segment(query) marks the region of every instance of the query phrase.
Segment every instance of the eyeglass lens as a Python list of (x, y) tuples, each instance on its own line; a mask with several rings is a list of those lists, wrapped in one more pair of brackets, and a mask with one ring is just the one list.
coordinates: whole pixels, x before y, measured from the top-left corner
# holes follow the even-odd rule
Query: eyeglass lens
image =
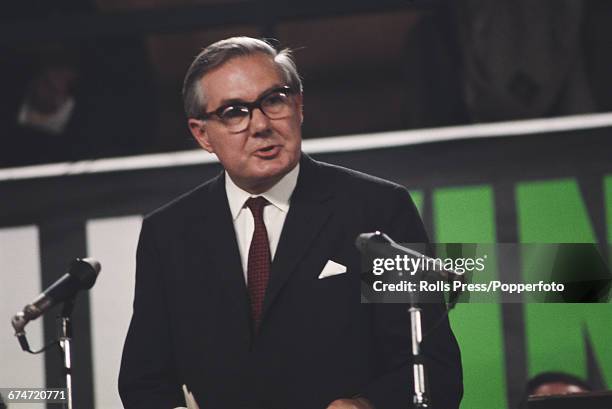
[(227, 107), (219, 114), (219, 118), (228, 129), (232, 132), (238, 132), (247, 128), (252, 114), (252, 110), (259, 107), (265, 115), (271, 119), (280, 119), (289, 115), (291, 111), (290, 108), (289, 93), (282, 91), (275, 91), (260, 100), (250, 107), (245, 105), (232, 105)]

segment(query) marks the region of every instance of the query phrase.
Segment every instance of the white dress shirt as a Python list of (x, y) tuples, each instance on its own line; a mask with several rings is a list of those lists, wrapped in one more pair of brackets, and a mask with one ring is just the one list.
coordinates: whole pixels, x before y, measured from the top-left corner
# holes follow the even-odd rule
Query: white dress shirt
[(225, 187), (239, 249), (245, 282), (247, 281), (247, 267), (249, 250), (254, 230), (254, 218), (250, 210), (245, 205), (246, 201), (252, 197), (262, 196), (271, 203), (264, 207), (263, 217), (268, 236), (272, 261), (275, 255), (284, 223), (290, 207), (290, 198), (296, 186), (299, 172), (299, 163), (271, 188), (267, 191), (259, 195), (253, 195), (237, 186), (226, 172), (225, 177)]

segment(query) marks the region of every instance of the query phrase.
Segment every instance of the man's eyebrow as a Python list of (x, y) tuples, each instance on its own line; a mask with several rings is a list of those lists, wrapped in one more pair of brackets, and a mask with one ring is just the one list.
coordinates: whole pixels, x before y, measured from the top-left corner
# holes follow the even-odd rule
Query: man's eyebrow
[[(231, 105), (242, 104), (247, 104), (255, 101), (246, 101), (242, 99), (238, 98), (231, 98), (229, 99), (225, 99), (221, 100), (219, 107), (223, 107)], [(256, 100), (268, 93), (279, 88), (281, 88), (284, 86), (281, 84), (275, 84), (260, 93), (255, 100)]]

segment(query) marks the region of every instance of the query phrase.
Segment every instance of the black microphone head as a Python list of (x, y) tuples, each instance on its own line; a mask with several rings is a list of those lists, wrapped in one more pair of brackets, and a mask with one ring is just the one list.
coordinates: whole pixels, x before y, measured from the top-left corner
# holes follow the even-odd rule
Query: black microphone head
[(364, 252), (372, 236), (376, 234), (378, 232), (373, 232), (375, 233), (362, 233), (357, 236), (355, 240), (355, 245), (359, 251)]
[(88, 289), (92, 288), (101, 269), (101, 265), (97, 260), (89, 258), (80, 259), (76, 258), (71, 264), (68, 274), (77, 279), (80, 289)]
[(391, 244), (395, 242), (388, 236), (384, 233), (380, 231), (375, 231), (375, 232), (359, 234), (355, 241), (356, 247), (362, 252), (367, 250), (368, 245), (373, 243), (378, 244)]
[(395, 243), (388, 235), (383, 232), (379, 231), (375, 231), (370, 238), (374, 243), (383, 244), (391, 244)]
[(96, 276), (101, 270), (101, 266), (100, 262), (95, 259), (91, 258), (88, 257), (80, 260), (88, 264), (93, 268), (96, 273)]

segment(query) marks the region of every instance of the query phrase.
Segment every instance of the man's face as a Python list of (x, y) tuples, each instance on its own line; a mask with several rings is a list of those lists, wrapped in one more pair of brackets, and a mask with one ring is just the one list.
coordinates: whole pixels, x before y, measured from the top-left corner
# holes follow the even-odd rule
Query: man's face
[[(209, 152), (215, 153), (234, 182), (243, 189), (255, 194), (263, 192), (270, 188), (299, 162), (301, 148), (302, 100), (301, 94), (290, 96), (291, 114), (281, 119), (270, 119), (259, 109), (254, 109), (249, 123), (245, 130), (237, 133), (230, 132), (224, 124), (215, 117), (206, 120), (190, 119), (189, 124), (191, 132), (201, 146)], [(200, 81), (200, 85), (204, 91), (207, 112), (211, 112), (230, 102), (252, 102), (269, 91), (287, 84), (272, 58), (264, 54), (233, 58), (204, 76)]]

